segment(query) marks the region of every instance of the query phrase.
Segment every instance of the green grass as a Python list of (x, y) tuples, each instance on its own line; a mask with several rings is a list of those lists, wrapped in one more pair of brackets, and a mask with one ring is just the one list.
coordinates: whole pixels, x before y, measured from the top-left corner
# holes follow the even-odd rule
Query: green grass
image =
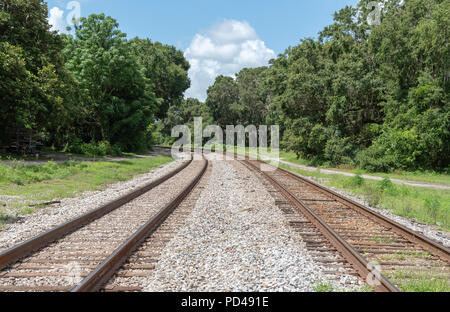
[[(37, 207), (30, 207), (29, 204), (25, 204), (24, 201), (29, 201), (36, 202), (73, 197), (80, 192), (103, 189), (105, 185), (116, 182), (129, 180), (135, 175), (141, 174), (145, 173), (154, 168), (172, 161), (171, 157), (160, 156), (147, 158), (131, 159), (119, 162), (83, 162), (79, 163), (71, 162), (67, 162), (63, 164), (58, 164), (51, 162), (45, 165), (39, 166), (26, 166), (16, 163), (12, 166), (0, 165), (0, 195), (15, 196), (20, 196), (21, 198), (10, 201), (7, 205), (8, 210), (17, 211), (18, 214), (27, 214), (33, 212)], [(5, 207), (0, 207), (0, 224), (6, 221)]]
[(392, 239), (388, 238), (380, 237), (382, 238), (378, 237), (372, 237), (371, 240), (375, 242), (381, 243), (385, 243), (387, 244), (395, 242)]
[[(321, 168), (353, 173), (363, 175), (369, 175), (378, 176), (384, 178), (405, 180), (413, 182), (421, 182), (425, 183), (438, 184), (450, 186), (450, 177), (448, 174), (429, 171), (415, 171), (417, 172), (397, 171), (391, 173), (373, 172), (365, 171), (350, 165), (343, 165), (338, 167), (324, 166)], [(314, 165), (310, 161), (300, 158), (299, 160), (294, 153), (280, 151), (280, 159), (289, 162), (296, 164), (310, 166)]]
[(432, 256), (429, 252), (421, 252), (408, 251), (404, 252), (399, 252), (392, 255), (392, 259), (396, 259), (403, 260), (409, 258), (415, 258), (426, 259)]
[(333, 292), (335, 291), (333, 287), (330, 283), (325, 283), (321, 282), (319, 283), (313, 287), (315, 292)]
[(397, 215), (417, 220), (417, 221), (429, 224), (438, 224), (440, 228), (446, 231), (450, 231), (450, 191), (419, 188), (403, 185), (397, 185), (386, 179), (382, 181), (375, 181), (364, 179), (359, 176), (352, 177), (308, 171), (281, 165), (281, 167), (300, 174), (304, 176), (318, 178), (322, 184), (340, 189), (356, 195), (364, 195), (368, 200), (372, 207), (386, 208)]
[(422, 273), (417, 273), (402, 271), (397, 271), (393, 274), (392, 281), (398, 286), (401, 291), (406, 292), (450, 292), (450, 285), (448, 280), (446, 276), (442, 275), (433, 275)]
[(364, 285), (354, 290), (339, 289), (335, 289), (331, 283), (327, 282), (318, 282), (313, 288), (315, 292), (323, 292), (321, 293), (330, 292), (373, 292), (375, 288), (368, 285)]

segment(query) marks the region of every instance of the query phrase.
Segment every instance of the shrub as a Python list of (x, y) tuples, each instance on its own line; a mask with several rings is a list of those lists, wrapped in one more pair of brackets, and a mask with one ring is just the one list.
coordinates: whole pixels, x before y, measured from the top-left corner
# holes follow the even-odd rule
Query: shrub
[(325, 159), (329, 160), (332, 165), (343, 164), (343, 163), (348, 164), (352, 164), (353, 153), (354, 147), (352, 143), (350, 142), (350, 138), (345, 138), (333, 137), (327, 141), (324, 153)]
[(351, 182), (352, 186), (357, 187), (359, 187), (363, 185), (364, 184), (364, 180), (361, 175), (356, 175), (351, 178)]
[(83, 143), (81, 139), (77, 138), (73, 138), (66, 146), (63, 151), (63, 152), (67, 152), (77, 154), (81, 154), (83, 153), (82, 148)]
[(357, 162), (361, 168), (370, 172), (388, 172), (392, 170), (392, 168), (396, 168), (395, 160), (389, 155), (385, 155), (385, 151), (383, 147), (379, 146), (372, 145), (371, 147), (358, 153), (356, 158)]
[(85, 143), (81, 145), (81, 149), (82, 153), (83, 154), (90, 157), (102, 157), (106, 156), (111, 149), (110, 143), (106, 141), (102, 141), (98, 143), (91, 142), (93, 143)]
[(386, 193), (390, 195), (396, 195), (398, 192), (397, 188), (392, 182), (389, 178), (386, 178), (379, 182), (378, 182), (377, 186), (380, 190), (381, 192)]

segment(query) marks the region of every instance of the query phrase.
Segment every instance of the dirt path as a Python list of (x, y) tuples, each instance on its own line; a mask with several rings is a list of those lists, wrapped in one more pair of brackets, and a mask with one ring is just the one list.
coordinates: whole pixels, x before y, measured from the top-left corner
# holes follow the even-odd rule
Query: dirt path
[[(132, 159), (153, 157), (160, 155), (171, 156), (170, 151), (155, 148), (153, 152), (148, 154), (131, 156), (117, 157), (94, 158), (80, 157), (76, 156), (72, 156), (61, 153), (43, 153), (39, 159), (35, 160), (21, 160), (20, 163), (21, 165), (30, 166), (36, 166), (43, 165), (51, 161), (60, 164), (66, 162), (64, 161), (72, 160), (76, 162), (117, 162), (124, 161)], [(6, 165), (10, 165), (15, 162), (9, 161), (1, 161), (0, 163)]]

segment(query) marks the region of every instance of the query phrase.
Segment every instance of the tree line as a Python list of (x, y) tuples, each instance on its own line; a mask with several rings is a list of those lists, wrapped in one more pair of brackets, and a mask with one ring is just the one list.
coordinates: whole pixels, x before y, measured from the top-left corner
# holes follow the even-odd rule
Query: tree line
[(366, 20), (373, 10), (368, 0), (361, 0), (356, 7), (347, 6), (334, 14), (334, 23), (324, 28), (316, 38), (306, 38), (298, 45), (290, 48), (270, 62), (270, 66), (240, 71), (235, 78), (220, 76), (208, 90), (206, 104), (191, 101), (185, 108), (177, 108), (177, 121), (192, 119), (191, 112), (194, 107), (223, 127), (229, 124), (257, 125), (264, 124), (281, 126), (282, 147), (315, 164), (326, 164), (330, 165), (351, 164), (371, 171), (410, 170), (430, 169), (435, 170), (448, 170), (450, 161), (450, 105), (449, 101), (450, 59), (449, 46), (450, 0), (395, 0), (383, 1), (380, 24), (371, 26)]
[(448, 170), (450, 161), (449, 38), (450, 0), (382, 0), (380, 24), (369, 25), (368, 16), (374, 12), (368, 0), (361, 0), (356, 7), (348, 6), (335, 13), (333, 23), (322, 30), (316, 38), (305, 38), (297, 45), (287, 49), (266, 67), (243, 69), (233, 77), (219, 76), (208, 90), (205, 104), (196, 99), (183, 99), (183, 94), (190, 86), (188, 75), (189, 65), (182, 52), (173, 47), (146, 39), (135, 38), (130, 40), (120, 30), (117, 21), (102, 14), (82, 18), (70, 34), (59, 34), (49, 29), (47, 4), (43, 1), (0, 0), (0, 15), (0, 148), (13, 140), (17, 132), (25, 129), (41, 134), (46, 144), (69, 152), (82, 153), (97, 148), (112, 153), (123, 151), (143, 151), (153, 143), (169, 143), (174, 139), (170, 137), (172, 127), (181, 124), (193, 125), (194, 117), (203, 117), (203, 124), (234, 125), (280, 125), (283, 149), (291, 151), (315, 164), (352, 164), (371, 171), (410, 170)]
[(106, 154), (146, 150), (152, 143), (152, 126), (156, 120), (165, 118), (170, 107), (180, 105), (184, 92), (191, 86), (187, 73), (190, 66), (182, 52), (173, 47), (146, 39), (135, 38), (130, 40), (120, 30), (117, 21), (102, 14), (94, 14), (80, 20), (71, 34), (59, 34), (49, 29), (47, 3), (39, 0), (0, 0), (0, 122), (2, 130), (0, 134), (0, 147), (14, 142), (17, 133), (25, 130), (41, 134), (44, 144), (75, 153), (82, 153), (90, 148), (104, 147)]

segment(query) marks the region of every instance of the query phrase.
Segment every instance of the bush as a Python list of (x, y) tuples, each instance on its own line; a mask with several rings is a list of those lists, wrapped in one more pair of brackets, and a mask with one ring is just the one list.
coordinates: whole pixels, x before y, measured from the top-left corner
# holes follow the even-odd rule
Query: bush
[(378, 183), (377, 187), (381, 190), (381, 192), (391, 195), (395, 195), (399, 192), (397, 192), (397, 187), (393, 184), (391, 180), (387, 178), (386, 178), (379, 182)]
[(90, 157), (103, 157), (112, 153), (112, 148), (109, 142), (105, 141), (102, 141), (98, 143), (86, 143), (82, 144), (81, 148), (82, 154), (83, 154)]
[(363, 185), (363, 190), (364, 194), (366, 194), (368, 201), (369, 205), (374, 208), (376, 208), (380, 205), (383, 198), (383, 195), (377, 187), (370, 183)]
[(77, 154), (81, 154), (83, 153), (82, 148), (83, 143), (81, 139), (77, 138), (73, 138), (66, 146), (63, 151), (63, 152), (67, 152)]
[(325, 159), (330, 161), (332, 165), (343, 164), (351, 164), (353, 163), (352, 159), (354, 155), (353, 153), (354, 147), (349, 138), (345, 138), (333, 137), (327, 141), (325, 149), (325, 155), (324, 153)]
[(355, 187), (359, 187), (363, 185), (364, 184), (364, 180), (361, 175), (355, 175), (355, 176), (351, 178), (351, 185)]
[(390, 155), (385, 155), (385, 151), (382, 147), (373, 145), (367, 149), (362, 151), (358, 153), (356, 158), (358, 165), (359, 163), (360, 168), (366, 170), (370, 172), (389, 172), (396, 167), (395, 161)]
[(117, 143), (112, 145), (107, 141), (101, 141), (97, 143), (93, 142), (89, 143), (85, 143), (79, 138), (75, 137), (70, 139), (69, 144), (68, 142), (62, 152), (66, 152), (83, 155), (90, 157), (103, 157), (108, 155), (111, 156), (118, 156), (122, 155), (122, 151), (121, 146)]

